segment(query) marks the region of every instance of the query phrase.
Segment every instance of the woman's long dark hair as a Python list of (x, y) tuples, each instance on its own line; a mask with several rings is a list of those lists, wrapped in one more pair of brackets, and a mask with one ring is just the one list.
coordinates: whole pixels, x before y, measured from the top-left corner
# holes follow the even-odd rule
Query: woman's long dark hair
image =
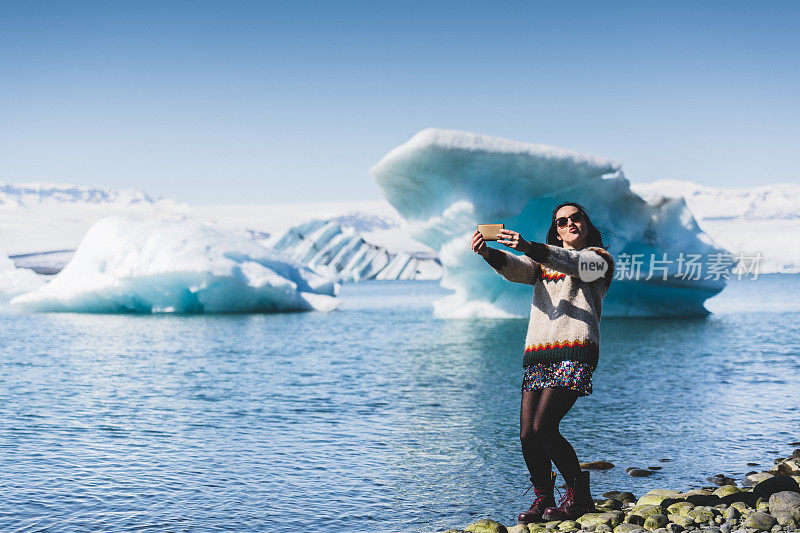
[(595, 246), (605, 249), (606, 247), (603, 243), (601, 235), (599, 231), (592, 223), (583, 206), (575, 202), (564, 202), (554, 208), (551, 217), (551, 224), (547, 234), (546, 243), (552, 245), (563, 247), (563, 242), (559, 240), (555, 221), (557, 212), (564, 206), (574, 206), (580, 211), (586, 224), (588, 230), (586, 246)]

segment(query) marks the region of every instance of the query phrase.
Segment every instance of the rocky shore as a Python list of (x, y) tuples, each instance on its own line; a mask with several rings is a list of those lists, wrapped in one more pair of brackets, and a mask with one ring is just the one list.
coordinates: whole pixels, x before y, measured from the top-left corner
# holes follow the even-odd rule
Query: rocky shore
[[(684, 532), (711, 533), (771, 533), (800, 531), (800, 449), (796, 449), (791, 456), (776, 459), (774, 467), (765, 472), (750, 472), (738, 487), (735, 480), (721, 474), (708, 479), (717, 486), (683, 491), (668, 489), (654, 489), (638, 498), (633, 493), (613, 491), (604, 493), (603, 498), (594, 500), (598, 512), (585, 514), (574, 521), (559, 521), (519, 523), (511, 527), (490, 519), (481, 519), (462, 529), (448, 529), (443, 533), (566, 533), (586, 531), (624, 533), (680, 533)], [(614, 467), (610, 462), (582, 463), (583, 469), (604, 469)], [(628, 475), (641, 476), (645, 470), (628, 469)]]

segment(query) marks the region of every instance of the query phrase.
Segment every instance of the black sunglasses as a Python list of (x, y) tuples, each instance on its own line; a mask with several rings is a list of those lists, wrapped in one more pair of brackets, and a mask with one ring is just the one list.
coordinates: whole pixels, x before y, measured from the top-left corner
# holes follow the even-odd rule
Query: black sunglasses
[(584, 219), (580, 211), (578, 211), (567, 217), (560, 217), (555, 219), (556, 225), (560, 228), (566, 227), (568, 223), (568, 219), (570, 219), (574, 222), (580, 222)]

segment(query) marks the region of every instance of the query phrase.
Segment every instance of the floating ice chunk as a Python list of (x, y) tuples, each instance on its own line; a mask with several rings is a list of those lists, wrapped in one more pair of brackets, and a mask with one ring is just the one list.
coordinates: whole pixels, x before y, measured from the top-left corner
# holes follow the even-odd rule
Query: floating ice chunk
[(15, 297), (10, 303), (21, 310), (42, 312), (55, 311), (117, 313), (209, 313), (329, 310), (336, 308), (338, 285), (280, 254), (238, 234), (227, 232), (189, 220), (172, 218), (142, 219), (123, 217), (113, 217), (98, 221), (87, 233), (70, 262), (49, 284), (33, 292)]
[(39, 276), (31, 270), (23, 268), (16, 268), (12, 260), (10, 260), (6, 254), (0, 252), (0, 300), (6, 301), (10, 298), (19, 294), (35, 290), (44, 285), (45, 281)]
[(366, 241), (361, 234), (354, 229), (342, 225), (338, 219), (330, 220), (312, 220), (291, 228), (275, 244), (275, 249), (308, 266), (318, 272), (324, 272), (339, 281), (435, 279), (441, 277), (441, 268), (436, 258), (424, 253), (392, 252)]
[[(603, 303), (603, 316), (707, 315), (703, 302), (724, 288), (724, 279), (682, 279), (678, 274), (680, 252), (705, 255), (726, 252), (699, 228), (682, 198), (664, 199), (649, 203), (631, 191), (620, 165), (610, 160), (543, 145), (529, 144), (466, 132), (426, 129), (391, 151), (370, 170), (390, 204), (407, 220), (413, 237), (437, 251), (444, 269), (442, 285), (456, 293), (435, 304), (434, 313), (440, 317), (492, 316), (526, 316), (530, 310), (531, 286), (508, 283), (471, 250), (468, 243), (477, 223), (502, 223), (533, 241), (544, 242), (553, 207), (566, 200), (583, 204), (602, 235), (620, 270), (622, 254), (643, 254), (639, 274), (630, 273), (630, 280), (616, 276)], [(673, 259), (664, 281), (660, 273), (648, 280), (651, 256), (661, 260), (663, 252)]]

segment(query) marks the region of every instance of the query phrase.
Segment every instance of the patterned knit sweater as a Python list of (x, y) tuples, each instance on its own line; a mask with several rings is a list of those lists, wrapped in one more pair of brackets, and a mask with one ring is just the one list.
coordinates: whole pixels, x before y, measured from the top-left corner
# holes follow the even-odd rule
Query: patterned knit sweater
[(599, 325), (602, 309), (602, 301), (613, 278), (614, 260), (604, 248), (592, 247), (575, 250), (539, 243), (531, 243), (531, 249), (525, 256), (491, 248), (485, 259), (494, 269), (509, 281), (532, 285), (534, 289), (529, 323), (526, 337), (523, 363), (525, 367), (540, 362), (555, 362), (567, 360), (588, 363), (595, 369), (598, 362), (600, 338)]

